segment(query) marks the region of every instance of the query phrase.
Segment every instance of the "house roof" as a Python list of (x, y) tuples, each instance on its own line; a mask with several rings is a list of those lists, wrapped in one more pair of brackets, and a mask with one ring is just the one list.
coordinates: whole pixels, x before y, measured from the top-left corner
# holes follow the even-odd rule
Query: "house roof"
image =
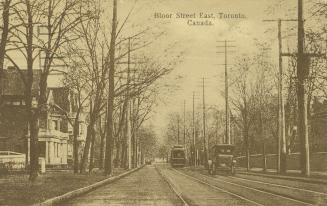
[[(20, 72), (13, 68), (8, 67), (10, 69), (5, 69), (3, 73), (4, 74), (2, 94), (3, 99), (14, 101), (19, 101), (24, 99), (25, 89), (25, 85), (22, 76), (22, 74), (25, 79), (27, 75), (27, 70), (22, 70)], [(59, 87), (48, 87), (49, 101), (53, 104), (55, 104), (61, 108), (68, 112), (72, 112), (73, 105), (70, 101), (71, 96), (69, 88)], [(41, 74), (41, 70), (33, 70), (33, 76), (32, 93), (33, 97), (37, 97), (39, 92), (39, 85)]]
[[(15, 69), (10, 68), (12, 69), (5, 69), (3, 72), (3, 80), (2, 95), (5, 96), (15, 97), (24, 96), (25, 92), (25, 85), (22, 76), (25, 78), (27, 77), (27, 70), (21, 70), (21, 72), (19, 72)], [(32, 95), (35, 96), (38, 94), (39, 88), (39, 83), (41, 72), (41, 70), (35, 70), (34, 69), (33, 74)]]
[(69, 93), (69, 89), (65, 88), (51, 88), (54, 103), (60, 107), (61, 108), (68, 112), (70, 112), (70, 108)]

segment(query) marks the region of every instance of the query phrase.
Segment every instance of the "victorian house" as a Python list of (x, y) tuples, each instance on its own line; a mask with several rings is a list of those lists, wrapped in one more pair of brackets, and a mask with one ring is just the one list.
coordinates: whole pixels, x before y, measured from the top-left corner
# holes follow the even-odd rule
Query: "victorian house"
[[(74, 110), (74, 103), (71, 101), (72, 95), (68, 89), (63, 87), (48, 87), (48, 109), (42, 113), (39, 123), (39, 157), (44, 158), (47, 167), (67, 167), (70, 158), (72, 158), (72, 140), (72, 125), (69, 124), (68, 118), (73, 118)], [(4, 70), (4, 79), (2, 87), (0, 103), (0, 151), (9, 151), (27, 154), (27, 162), (29, 155), (29, 133), (27, 117), (25, 109), (24, 92), (24, 84), (21, 78), (22, 74), (26, 76), (26, 71), (21, 71), (21, 74), (15, 69), (10, 67), (6, 70)], [(32, 88), (33, 97), (33, 101), (36, 105), (36, 100), (39, 89), (38, 84), (41, 72), (40, 70), (34, 70), (34, 80)], [(81, 145), (85, 139), (83, 137), (84, 133), (83, 129), (84, 127), (85, 121), (81, 121), (79, 139)]]

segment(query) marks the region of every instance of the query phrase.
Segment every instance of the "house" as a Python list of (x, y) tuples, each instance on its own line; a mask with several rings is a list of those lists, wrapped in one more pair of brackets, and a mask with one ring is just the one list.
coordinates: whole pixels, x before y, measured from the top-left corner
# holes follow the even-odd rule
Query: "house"
[(323, 100), (318, 98), (319, 97), (315, 97), (312, 104), (312, 111), (310, 124), (309, 131), (310, 144), (312, 151), (317, 151), (317, 152), (321, 151), (326, 152), (327, 150), (327, 129), (326, 125), (327, 121), (327, 100)]
[[(62, 110), (65, 110), (69, 117), (73, 117), (73, 105), (70, 100), (71, 98), (71, 94), (67, 88), (59, 87), (54, 87), (52, 88), (48, 88), (48, 110), (42, 113), (39, 122), (39, 134), (38, 138), (39, 144), (39, 156), (44, 158), (47, 167), (66, 167), (68, 164), (68, 160), (72, 155), (71, 147), (72, 128)], [(10, 67), (4, 71), (4, 79), (2, 87), (0, 103), (0, 151), (8, 151), (24, 153), (29, 157), (30, 148), (29, 139), (28, 121), (25, 108), (24, 93), (24, 84), (20, 75), (27, 75), (26, 71), (21, 71), (21, 74), (15, 69)], [(39, 90), (38, 84), (41, 72), (40, 70), (34, 70), (34, 80), (32, 88), (33, 100), (34, 104), (36, 104), (36, 100)], [(79, 142), (83, 142), (83, 137), (81, 137)], [(26, 161), (29, 161), (27, 157)]]
[[(72, 123), (74, 123), (76, 115), (77, 110), (76, 95), (69, 90), (58, 87), (56, 88), (50, 88), (50, 93), (48, 101), (50, 106), (51, 105), (59, 111), (58, 115), (62, 117), (63, 114), (62, 109), (66, 114), (66, 115), (61, 123), (62, 129), (68, 133), (67, 150), (67, 160), (70, 165), (73, 161), (73, 127)], [(82, 155), (82, 149), (84, 145), (86, 137), (86, 132), (87, 126), (86, 121), (86, 117), (85, 113), (81, 110), (79, 117), (79, 132), (77, 138), (80, 158)]]

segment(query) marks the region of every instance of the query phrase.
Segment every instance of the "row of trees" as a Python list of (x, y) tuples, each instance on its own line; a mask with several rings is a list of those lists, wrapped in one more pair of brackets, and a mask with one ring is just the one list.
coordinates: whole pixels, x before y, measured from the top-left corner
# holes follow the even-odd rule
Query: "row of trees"
[[(245, 154), (249, 157), (251, 153), (260, 153), (265, 145), (270, 145), (265, 149), (271, 153), (276, 152), (277, 126), (277, 113), (278, 109), (277, 94), (277, 76), (275, 72), (276, 68), (270, 63), (270, 59), (266, 57), (265, 46), (258, 46), (260, 52), (252, 55), (253, 56), (244, 55), (237, 57), (234, 66), (229, 73), (231, 83), (229, 87), (230, 93), (229, 102), (231, 110), (230, 112), (231, 130), (231, 142), (237, 145), (237, 155)], [(184, 117), (179, 113), (172, 113), (169, 118), (169, 122), (166, 128), (166, 141), (167, 145), (171, 146), (178, 143), (177, 137), (180, 136), (179, 140), (180, 144), (184, 144), (183, 138), (185, 134), (185, 143), (189, 155), (192, 155), (193, 141), (193, 133), (195, 138), (195, 149), (204, 152), (204, 148), (216, 144), (221, 144), (226, 143), (225, 132), (225, 112), (215, 105), (211, 105), (205, 109), (206, 126), (203, 127), (203, 107), (195, 107), (194, 120), (192, 111), (185, 112), (185, 124), (183, 121)], [(206, 130), (206, 145), (204, 145), (203, 136), (203, 128), (207, 129)], [(189, 158), (195, 158), (190, 156)]]
[[(233, 65), (229, 73), (229, 96), (232, 143), (236, 144), (237, 156), (246, 156), (247, 168), (250, 169), (250, 154), (278, 154), (278, 147), (279, 141), (278, 137), (279, 131), (278, 123), (279, 119), (278, 104), (278, 67), (274, 62), (278, 61), (278, 56), (273, 54), (270, 49), (276, 41), (272, 42), (261, 42), (256, 44), (256, 51), (234, 57)], [(318, 102), (326, 98), (326, 25), (321, 24), (321, 20), (326, 18), (326, 3), (319, 2), (313, 4), (312, 16), (305, 29), (305, 53), (309, 55), (308, 61), (303, 63), (307, 73), (307, 85), (305, 89), (305, 95), (307, 99), (309, 134), (310, 151), (327, 151), (322, 143), (326, 141), (323, 131), (324, 114), (321, 108), (324, 104)], [(287, 57), (283, 57), (286, 61), (282, 66), (286, 67), (282, 76), (284, 87), (282, 94), (284, 96), (286, 141), (286, 148), (288, 153), (301, 151), (301, 141), (298, 135), (298, 119), (299, 113), (297, 95), (297, 55), (292, 53), (294, 45), (292, 45), (289, 35), (294, 29), (285, 27), (282, 38), (291, 42), (287, 46), (287, 41), (283, 41), (289, 49)], [(217, 107), (213, 110), (209, 107), (206, 111), (206, 139), (209, 146), (218, 143), (224, 143), (225, 127), (225, 119), (224, 112)], [(195, 148), (201, 151), (208, 146), (203, 144), (202, 130), (203, 126), (201, 112), (195, 111), (194, 126), (191, 112), (186, 112), (186, 122), (181, 124), (181, 132), (185, 124), (186, 141), (185, 143), (190, 155), (193, 147), (193, 127), (195, 138)], [(166, 129), (166, 137), (167, 145), (177, 144), (178, 129), (177, 124), (177, 117), (183, 120), (181, 113), (172, 113)], [(321, 140), (318, 146), (317, 139)], [(266, 168), (265, 163), (262, 168)]]
[[(129, 12), (127, 16), (119, 23), (117, 0), (113, 0), (111, 4), (96, 0), (6, 0), (1, 3), (2, 18), (0, 50), (0, 86), (3, 79), (3, 67), (6, 59), (17, 69), (25, 86), (25, 98), (29, 129), (30, 143), (30, 180), (35, 181), (38, 171), (38, 144), (39, 122), (42, 113), (48, 110), (50, 106), (55, 106), (66, 116), (69, 123), (73, 128), (73, 142), (74, 172), (84, 172), (89, 164), (90, 172), (94, 166), (95, 155), (98, 155), (99, 166), (104, 168), (107, 175), (112, 174), (114, 160), (122, 167), (130, 166), (131, 162), (136, 166), (138, 151), (143, 150), (143, 154), (148, 154), (155, 143), (150, 142), (151, 148), (147, 148), (145, 140), (138, 138), (140, 133), (144, 133), (154, 139), (153, 132), (147, 128), (143, 128), (142, 124), (146, 121), (157, 99), (157, 92), (161, 85), (156, 81), (166, 75), (172, 70), (177, 58), (163, 63), (142, 52), (144, 48), (161, 35), (150, 30), (148, 26), (139, 26), (130, 30), (128, 23), (133, 10)], [(48, 78), (54, 72), (61, 73), (65, 76), (63, 84), (70, 91), (73, 113), (55, 105), (47, 105), (48, 93)], [(79, 123), (81, 116), (86, 113), (88, 122), (87, 133), (82, 157), (79, 161), (78, 147)], [(40, 59), (40, 78), (36, 80), (37, 63)], [(128, 151), (133, 153), (133, 161), (128, 162)], [(111, 8), (113, 12), (103, 11), (106, 7)], [(38, 85), (38, 91), (34, 91), (34, 84)], [(111, 16), (111, 22), (107, 21), (109, 12)]]

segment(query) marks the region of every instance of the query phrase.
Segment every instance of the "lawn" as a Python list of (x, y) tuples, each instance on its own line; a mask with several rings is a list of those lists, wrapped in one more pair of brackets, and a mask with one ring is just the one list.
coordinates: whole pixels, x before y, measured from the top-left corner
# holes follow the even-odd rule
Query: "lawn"
[[(33, 205), (31, 204), (42, 202), (50, 198), (58, 196), (68, 192), (91, 184), (102, 180), (107, 177), (100, 173), (84, 174), (74, 174), (71, 172), (65, 171), (63, 172), (47, 172), (46, 174), (40, 175), (34, 183), (30, 183), (28, 179), (28, 175), (26, 174), (9, 175), (0, 177), (0, 205), (9, 206), (18, 206)], [(125, 170), (115, 170), (114, 175), (121, 174)]]

